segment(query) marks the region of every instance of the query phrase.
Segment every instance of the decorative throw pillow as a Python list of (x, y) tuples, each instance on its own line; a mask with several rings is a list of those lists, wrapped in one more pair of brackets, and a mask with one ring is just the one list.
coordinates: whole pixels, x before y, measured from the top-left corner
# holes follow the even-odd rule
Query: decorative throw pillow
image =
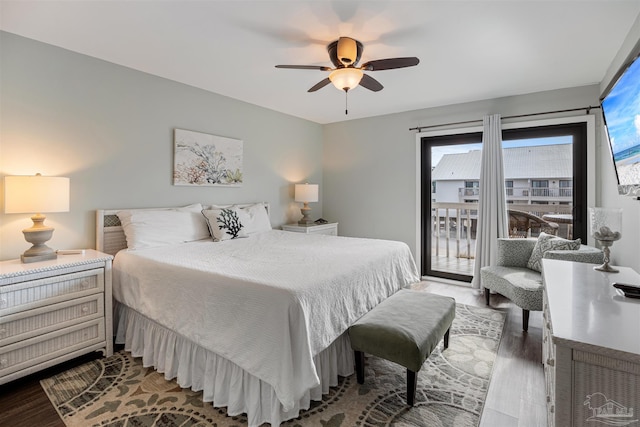
[(578, 250), (581, 246), (581, 239), (569, 240), (561, 238), (541, 232), (532, 253), (527, 265), (529, 269), (541, 272), (541, 260), (543, 259), (545, 252), (552, 250)]
[(232, 207), (227, 208), (203, 210), (202, 212), (209, 226), (210, 231), (214, 241), (221, 241), (239, 238), (243, 237), (247, 237), (244, 226), (241, 220), (238, 208)]

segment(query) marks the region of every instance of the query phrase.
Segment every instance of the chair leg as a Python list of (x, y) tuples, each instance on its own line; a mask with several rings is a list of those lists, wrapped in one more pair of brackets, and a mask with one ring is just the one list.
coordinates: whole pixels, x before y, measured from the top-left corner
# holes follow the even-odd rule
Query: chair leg
[(407, 370), (407, 406), (413, 406), (414, 404), (417, 385), (417, 373), (408, 369)]
[(522, 311), (523, 325), (523, 331), (528, 332), (529, 318), (530, 311), (528, 310), (523, 309)]
[(444, 349), (447, 349), (449, 345), (449, 342), (450, 328), (445, 332), (444, 337)]
[(365, 363), (364, 356), (364, 352), (359, 351), (355, 351), (355, 359), (356, 371), (357, 381), (360, 385), (364, 383), (364, 367)]
[(490, 305), (490, 290), (487, 288), (484, 289), (484, 290), (486, 305)]

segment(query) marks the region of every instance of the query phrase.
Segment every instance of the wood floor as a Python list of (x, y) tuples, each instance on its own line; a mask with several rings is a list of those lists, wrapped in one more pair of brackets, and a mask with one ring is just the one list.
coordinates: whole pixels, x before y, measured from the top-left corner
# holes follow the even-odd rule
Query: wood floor
[[(491, 306), (507, 313), (507, 318), (482, 417), (480, 427), (546, 427), (546, 407), (544, 379), (541, 361), (541, 333), (542, 320), (540, 312), (531, 312), (528, 334), (522, 332), (521, 310), (506, 299), (498, 295), (491, 295)], [(88, 355), (5, 385), (0, 386), (0, 427), (65, 427), (40, 386), (39, 380), (63, 371), (77, 364), (83, 363), (96, 356)], [(484, 297), (467, 287), (436, 282), (423, 282), (415, 287), (426, 291), (454, 297), (457, 302), (470, 305), (485, 306)]]

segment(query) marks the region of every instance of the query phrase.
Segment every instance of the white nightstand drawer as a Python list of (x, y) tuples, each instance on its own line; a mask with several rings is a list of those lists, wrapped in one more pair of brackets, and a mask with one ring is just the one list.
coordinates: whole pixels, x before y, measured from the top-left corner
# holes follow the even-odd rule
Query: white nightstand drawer
[(295, 224), (287, 224), (282, 226), (282, 229), (285, 231), (301, 233), (310, 234), (316, 234), (338, 236), (338, 223), (317, 224), (303, 225)]
[(13, 313), (56, 303), (104, 291), (104, 269), (101, 268), (79, 272), (67, 274), (4, 286), (0, 288), (0, 316), (8, 315)]
[(87, 321), (96, 318), (104, 318), (104, 294), (99, 293), (35, 309), (17, 313), (0, 318), (0, 347), (22, 340)]
[(10, 374), (64, 354), (70, 353), (93, 344), (97, 344), (105, 341), (105, 327), (103, 319), (96, 319), (91, 321), (66, 328), (44, 335), (36, 337), (3, 347), (0, 351), (0, 378)]

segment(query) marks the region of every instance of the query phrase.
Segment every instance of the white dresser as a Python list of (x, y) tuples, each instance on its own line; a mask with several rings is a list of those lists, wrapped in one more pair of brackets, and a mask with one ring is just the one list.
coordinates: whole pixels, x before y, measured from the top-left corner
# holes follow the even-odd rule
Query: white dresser
[(543, 259), (544, 298), (543, 307), (543, 360), (545, 375), (549, 427), (624, 425), (640, 425), (640, 300), (624, 297), (611, 284), (616, 282), (640, 285), (640, 275), (628, 268), (618, 267), (620, 273), (605, 273), (594, 270), (592, 264)]
[(0, 385), (89, 352), (100, 350), (106, 357), (113, 354), (111, 268), (112, 256), (92, 250), (86, 250), (84, 254), (60, 255), (54, 260), (25, 264), (18, 260), (0, 261)]
[(291, 224), (283, 225), (282, 228), (285, 231), (296, 232), (300, 233), (313, 234), (320, 234), (338, 236), (338, 223), (333, 223), (304, 225), (300, 225), (296, 223)]

